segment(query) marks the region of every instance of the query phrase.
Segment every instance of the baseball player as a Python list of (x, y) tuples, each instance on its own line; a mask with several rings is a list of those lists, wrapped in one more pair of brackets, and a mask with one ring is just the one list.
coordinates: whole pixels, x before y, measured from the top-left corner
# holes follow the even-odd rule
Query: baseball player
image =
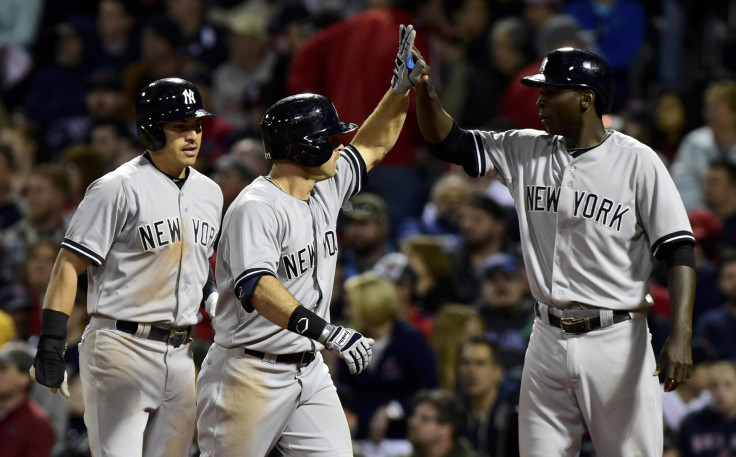
[(67, 318), (73, 307), (78, 275), (87, 270), (89, 324), (80, 343), (80, 367), (89, 442), (93, 456), (188, 456), (194, 434), (195, 378), (190, 339), (194, 326), (200, 319), (199, 307), (204, 295), (211, 302), (216, 299), (209, 262), (220, 223), (223, 199), (219, 186), (193, 168), (202, 138), (201, 117), (213, 116), (202, 108), (202, 99), (196, 87), (188, 81), (174, 78), (157, 80), (141, 90), (136, 99), (136, 121), (139, 138), (148, 150), (91, 184), (70, 223), (56, 261), (44, 303), (42, 332), (33, 365), (37, 381), (55, 392), (59, 387), (66, 396), (64, 358)]
[[(661, 397), (657, 375), (666, 368), (665, 390), (669, 391), (688, 378), (692, 367), (690, 341), (695, 276), (692, 232), (680, 197), (663, 163), (650, 148), (621, 133), (603, 128), (602, 115), (611, 109), (613, 80), (609, 64), (599, 56), (581, 49), (561, 48), (548, 53), (537, 74), (522, 78), (524, 84), (542, 89), (536, 105), (545, 130), (512, 130), (502, 133), (461, 129), (443, 109), (426, 73), (416, 88), (419, 125), (435, 156), (464, 167), (468, 174), (478, 177), (494, 171), (513, 196), (519, 221), (524, 260), (536, 306), (536, 318), (522, 376), (520, 406), (520, 450), (522, 456), (576, 456), (584, 430), (588, 429), (598, 456), (662, 456), (663, 439)], [(657, 364), (652, 350), (643, 303), (654, 258), (666, 263), (672, 312), (672, 329)]]
[(294, 95), (278, 101), (266, 111), (261, 126), (267, 159), (273, 163), (269, 176), (258, 178), (244, 189), (226, 212), (217, 254), (218, 316), (214, 321), (215, 339), (203, 363), (197, 383), (197, 419), (198, 441), (202, 456), (263, 457), (274, 448), (288, 456), (352, 456), (351, 434), (331, 377), (319, 351), (327, 347), (346, 362), (352, 374), (360, 373), (370, 364), (373, 340), (353, 330), (329, 323), (329, 309), (337, 258), (336, 223), (341, 206), (366, 183), (366, 172), (376, 165), (394, 145), (407, 114), (409, 88), (419, 80), (425, 61), (414, 62), (410, 56), (415, 34), (413, 27), (401, 27), (399, 51), (391, 87), (346, 148), (341, 145), (338, 135), (357, 129), (357, 125), (341, 121), (332, 103), (325, 97), (313, 94)]

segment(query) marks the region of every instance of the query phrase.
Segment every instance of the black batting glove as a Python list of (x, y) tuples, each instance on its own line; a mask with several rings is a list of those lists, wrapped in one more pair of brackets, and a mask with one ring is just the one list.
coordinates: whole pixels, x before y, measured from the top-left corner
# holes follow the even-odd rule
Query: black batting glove
[(49, 309), (43, 309), (43, 317), (42, 332), (39, 339), (36, 355), (33, 360), (32, 371), (32, 378), (40, 384), (53, 389), (62, 389), (62, 394), (68, 397), (68, 388), (65, 393), (66, 381), (66, 374), (64, 357), (66, 349), (66, 326), (69, 316), (61, 312)]

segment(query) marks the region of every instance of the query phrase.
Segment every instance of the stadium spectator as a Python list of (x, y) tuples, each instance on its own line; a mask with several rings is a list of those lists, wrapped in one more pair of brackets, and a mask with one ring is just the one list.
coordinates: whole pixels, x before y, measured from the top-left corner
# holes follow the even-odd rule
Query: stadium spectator
[(478, 456), (464, 437), (464, 428), (465, 412), (460, 402), (451, 392), (441, 389), (419, 391), (414, 398), (414, 409), (409, 421), (409, 429), (408, 438), (414, 447), (411, 457), (474, 457)]
[(32, 382), (29, 373), (32, 364), (33, 356), (32, 347), (22, 342), (8, 342), (0, 350), (0, 440), (2, 444), (4, 457), (49, 457), (55, 441), (54, 429), (47, 413), (34, 401), (28, 395)]

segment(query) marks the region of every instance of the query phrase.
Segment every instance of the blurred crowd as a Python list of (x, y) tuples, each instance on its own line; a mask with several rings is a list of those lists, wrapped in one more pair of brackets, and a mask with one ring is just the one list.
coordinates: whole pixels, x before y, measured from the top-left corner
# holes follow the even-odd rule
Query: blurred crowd
[[(269, 173), (260, 137), (260, 120), (267, 106), (287, 95), (304, 92), (322, 93), (333, 101), (342, 119), (361, 124), (389, 86), (399, 24), (415, 24), (419, 47), (447, 111), (465, 127), (492, 130), (543, 128), (537, 115), (538, 90), (520, 85), (519, 77), (537, 72), (544, 54), (566, 45), (593, 50), (609, 60), (616, 77), (613, 112), (604, 118), (605, 125), (632, 136), (653, 148), (669, 168), (689, 215), (696, 241), (697, 282), (693, 340), (694, 376), (674, 392), (663, 394), (666, 457), (736, 455), (736, 59), (736, 1), (692, 2), (681, 0), (274, 0), (5, 0), (0, 18), (0, 415), (0, 437), (4, 455), (71, 457), (88, 455), (78, 372), (77, 345), (88, 319), (83, 286), (69, 322), (68, 368), (71, 397), (69, 401), (30, 382), (27, 373), (40, 331), (43, 296), (68, 222), (89, 183), (143, 152), (135, 135), (133, 104), (138, 89), (161, 77), (181, 77), (196, 83), (213, 118), (203, 118), (203, 137), (197, 168), (221, 185), (226, 207), (255, 177)], [(419, 133), (413, 99), (405, 127), (390, 155), (370, 173), (368, 188), (343, 207), (339, 228), (340, 254), (331, 317), (375, 339), (373, 363), (357, 377), (326, 356), (353, 433), (356, 456), (518, 456), (517, 407), (520, 375), (534, 315), (512, 200), (506, 188), (490, 177), (473, 179), (431, 157)], [(669, 332), (669, 307), (664, 268), (654, 270), (651, 280), (649, 321), (653, 348), (658, 353)], [(200, 363), (214, 335), (204, 312), (192, 346)], [(582, 455), (594, 455), (588, 442)]]

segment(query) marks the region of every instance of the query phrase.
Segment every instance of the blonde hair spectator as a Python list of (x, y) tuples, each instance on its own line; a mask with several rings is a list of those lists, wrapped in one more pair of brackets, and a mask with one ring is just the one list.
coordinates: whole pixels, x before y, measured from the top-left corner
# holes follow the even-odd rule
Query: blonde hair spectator
[(435, 354), (435, 359), (437, 363), (440, 384), (443, 388), (455, 392), (457, 383), (457, 371), (460, 348), (471, 338), (482, 335), (484, 331), (483, 321), (479, 313), (465, 305), (452, 303), (442, 306), (436, 316), (435, 327), (431, 339), (431, 345)]
[(382, 326), (395, 320), (399, 309), (399, 299), (396, 288), (392, 282), (375, 272), (370, 271), (349, 278), (345, 284), (345, 289), (350, 305), (354, 327), (358, 332), (369, 333), (368, 329)]

